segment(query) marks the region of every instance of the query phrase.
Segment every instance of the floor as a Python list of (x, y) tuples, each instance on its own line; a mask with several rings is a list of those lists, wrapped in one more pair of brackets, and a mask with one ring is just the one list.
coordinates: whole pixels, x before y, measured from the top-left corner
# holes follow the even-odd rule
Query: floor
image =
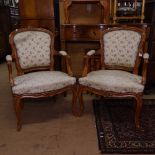
[[(16, 120), (13, 108), (12, 101), (12, 97), (8, 80), (8, 73), (6, 63), (1, 63), (0, 66), (0, 104), (0, 155), (100, 155), (100, 152), (98, 148), (98, 142), (97, 140), (95, 123), (92, 106), (92, 99), (96, 97), (89, 94), (85, 95), (85, 105), (86, 109), (84, 115), (81, 117), (76, 117), (72, 115), (71, 110), (71, 106), (70, 101), (71, 97), (69, 93), (66, 98), (62, 95), (57, 96), (56, 102), (51, 98), (46, 99), (42, 100), (26, 100), (22, 115), (23, 117), (23, 129), (19, 132), (16, 131)], [(154, 98), (154, 94), (150, 95), (145, 95), (145, 98)]]

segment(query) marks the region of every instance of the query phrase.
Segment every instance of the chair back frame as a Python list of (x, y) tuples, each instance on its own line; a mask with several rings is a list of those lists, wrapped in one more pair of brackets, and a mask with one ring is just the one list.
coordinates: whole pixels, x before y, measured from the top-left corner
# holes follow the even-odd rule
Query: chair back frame
[[(118, 69), (127, 71), (131, 71), (135, 74), (138, 74), (138, 69), (141, 62), (141, 59), (143, 54), (145, 42), (146, 36), (146, 29), (143, 29), (135, 27), (129, 27), (124, 26), (120, 27), (115, 27), (108, 29), (105, 30), (101, 32), (100, 39), (100, 51), (101, 59), (100, 57), (101, 67), (103, 69)], [(119, 31), (122, 30), (126, 30), (138, 32), (141, 36), (140, 42), (138, 48), (137, 54), (134, 67), (132, 68), (127, 67), (123, 66), (110, 66), (105, 64), (104, 59), (104, 42), (103, 37), (106, 33), (114, 31)]]
[[(9, 37), (9, 41), (12, 49), (12, 55), (13, 59), (15, 62), (16, 67), (17, 71), (17, 75), (22, 75), (27, 72), (43, 70), (54, 70), (54, 56), (55, 52), (54, 47), (54, 40), (55, 34), (50, 31), (46, 29), (41, 28), (37, 28), (30, 27), (26, 28), (23, 28), (17, 29), (10, 33)], [(35, 67), (24, 69), (22, 69), (20, 64), (18, 55), (16, 46), (14, 41), (14, 37), (18, 34), (23, 32), (27, 32), (29, 31), (35, 31), (47, 33), (50, 37), (51, 38), (50, 47), (50, 65), (48, 66), (43, 66)]]
[[(70, 65), (71, 64), (70, 60), (70, 56), (64, 51), (57, 53), (56, 52), (54, 48), (54, 39), (55, 35), (51, 31), (41, 28), (21, 28), (14, 31), (10, 34), (9, 39), (12, 51), (12, 58), (9, 54), (6, 59), (8, 67), (9, 75), (9, 79), (11, 86), (14, 104), (14, 108), (17, 120), (17, 131), (20, 131), (22, 127), (22, 119), (21, 114), (24, 107), (24, 102), (23, 104), (22, 100), (28, 98), (35, 99), (39, 98), (52, 97), (59, 94), (63, 93), (67, 91), (71, 91), (72, 95), (72, 111), (75, 116), (76, 112), (75, 105), (77, 97), (76, 92), (76, 79), (74, 78), (70, 79), (75, 81), (72, 83), (69, 82), (69, 76), (72, 76), (72, 71)], [(43, 32), (49, 35), (42, 35), (42, 33), (33, 33), (31, 37), (28, 37), (28, 39), (30, 38), (30, 40), (26, 42), (26, 47), (27, 47), (27, 43), (31, 42), (31, 41), (35, 40), (35, 35), (37, 34), (36, 42), (33, 44), (32, 49), (35, 48), (34, 55), (32, 59), (32, 62), (28, 60), (30, 63), (28, 66), (24, 66), (22, 60), (20, 62), (20, 55), (24, 55), (19, 48), (22, 45), (17, 43), (21, 41), (21, 42), (26, 40), (29, 34), (30, 33), (25, 33), (22, 35), (16, 36), (18, 37), (14, 39), (15, 36), (20, 33), (25, 32), (34, 31)], [(55, 74), (54, 78), (57, 78), (57, 76), (62, 75), (62, 76), (58, 82), (56, 80), (55, 85), (62, 82), (64, 83), (63, 79), (63, 75), (66, 81), (65, 86), (63, 83), (60, 88), (54, 86), (51, 81), (52, 79), (50, 76), (54, 75), (54, 70), (54, 56), (56, 55), (63, 56), (66, 62), (67, 67), (68, 75), (60, 74)], [(49, 80), (50, 81), (46, 83), (45, 81), (45, 88), (47, 85), (51, 87), (47, 89), (42, 88), (44, 85), (42, 82), (36, 79), (41, 78), (44, 80), (42, 76), (42, 72), (41, 73), (36, 75), (36, 74), (31, 73), (34, 71), (36, 73), (35, 71), (45, 71), (44, 74), (46, 71), (47, 79), (45, 75), (45, 80)], [(24, 90), (28, 83), (29, 90), (32, 90), (33, 86), (33, 82), (34, 82), (35, 90), (33, 91), (24, 91), (19, 93), (20, 90), (16, 92), (12, 90), (14, 90), (14, 88), (21, 84), (22, 89)], [(37, 57), (36, 56), (38, 53), (38, 49), (41, 47), (42, 52), (45, 52), (42, 50), (47, 50), (45, 54), (45, 56), (41, 54), (37, 60), (37, 61), (33, 62), (33, 59)], [(12, 60), (14, 60), (16, 66), (17, 74), (15, 77), (13, 74), (12, 63), (13, 65)], [(29, 57), (29, 54), (31, 55), (32, 52), (29, 52), (24, 58), (24, 64), (26, 61)], [(35, 47), (44, 40), (43, 44), (42, 44), (36, 50)], [(39, 61), (43, 58), (41, 56), (46, 57), (44, 61), (40, 63)], [(25, 53), (27, 49), (27, 48), (23, 45), (25, 47), (23, 49)], [(21, 79), (22, 82), (18, 82), (18, 78)], [(43, 49), (44, 44), (48, 46), (44, 48)], [(58, 72), (60, 73), (62, 71), (55, 71), (55, 73)], [(40, 91), (35, 91), (39, 89), (43, 89)], [(33, 79), (32, 74), (35, 75)], [(32, 81), (32, 83), (29, 82)], [(49, 39), (50, 36), (50, 41)], [(48, 62), (45, 61), (47, 60)], [(25, 77), (27, 78), (22, 78)]]
[[(115, 70), (122, 70), (133, 73), (138, 75), (140, 66), (141, 60), (143, 57), (143, 62), (141, 71), (142, 73), (141, 77), (142, 79), (138, 82), (142, 85), (145, 86), (147, 71), (147, 67), (149, 55), (144, 49), (145, 44), (146, 34), (147, 27), (143, 28), (132, 27), (126, 26), (123, 26), (119, 27), (115, 27), (109, 28), (101, 32), (100, 45), (100, 49), (95, 54), (99, 53), (101, 66), (99, 70), (100, 73), (100, 69)], [(105, 79), (105, 83), (104, 84), (101, 78), (102, 76), (97, 79), (93, 77), (98, 76), (97, 71), (98, 73), (97, 69), (93, 74), (89, 73), (89, 62), (91, 57), (95, 52), (91, 53), (93, 54), (90, 53), (85, 56), (85, 65), (83, 71), (83, 77), (79, 79), (78, 94), (78, 96), (80, 104), (80, 110), (79, 115), (83, 114), (85, 108), (84, 104), (83, 97), (84, 92), (89, 92), (103, 97), (114, 98), (114, 99), (119, 98), (123, 98), (125, 99), (132, 98), (135, 105), (134, 104), (135, 115), (134, 113), (135, 121), (135, 126), (137, 130), (141, 129), (140, 119), (142, 106), (143, 102), (143, 94), (144, 90), (138, 92), (130, 91), (130, 90), (123, 92), (110, 90), (106, 90), (105, 86), (106, 84), (108, 88), (108, 85)], [(140, 40), (138, 40), (136, 47), (136, 49), (138, 45), (137, 53), (134, 56), (134, 60), (132, 64), (133, 65), (128, 65), (130, 68), (123, 66), (113, 66), (107, 65), (104, 61), (104, 46), (103, 37), (106, 33), (114, 31), (118, 31), (120, 30), (126, 30), (138, 32), (141, 36)], [(102, 87), (95, 87), (99, 85), (103, 85), (103, 89), (100, 88)], [(93, 81), (97, 85), (95, 86), (92, 85)], [(109, 86), (112, 87), (111, 83), (109, 83)], [(107, 46), (107, 50), (108, 48), (110, 46)], [(117, 89), (117, 85), (113, 85), (116, 86)], [(134, 51), (136, 51), (135, 48)]]

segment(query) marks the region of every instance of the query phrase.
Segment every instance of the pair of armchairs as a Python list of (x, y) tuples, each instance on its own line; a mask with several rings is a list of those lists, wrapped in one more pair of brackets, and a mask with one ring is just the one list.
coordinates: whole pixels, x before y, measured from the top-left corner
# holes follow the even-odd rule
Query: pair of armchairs
[[(148, 54), (143, 52), (146, 34), (144, 30), (139, 28), (125, 27), (109, 28), (102, 32), (100, 42), (101, 47), (99, 51), (100, 55), (101, 69), (97, 71), (93, 71), (89, 73), (89, 60), (95, 52), (94, 50), (89, 51), (85, 59), (85, 64), (82, 76), (77, 82), (71, 70), (70, 62), (70, 58), (65, 51), (56, 52), (54, 48), (54, 34), (48, 30), (41, 28), (22, 28), (14, 31), (10, 34), (9, 39), (12, 50), (12, 57), (10, 54), (6, 57), (9, 73), (9, 79), (11, 86), (14, 102), (14, 107), (17, 119), (17, 130), (20, 131), (22, 126), (21, 113), (23, 106), (22, 99), (27, 98), (36, 98), (53, 96), (62, 93), (71, 89), (72, 95), (72, 110), (74, 115), (82, 116), (84, 109), (83, 94), (86, 90), (102, 96), (119, 97), (133, 97), (135, 100), (135, 124), (138, 129), (140, 126), (140, 113), (142, 105), (142, 99), (144, 87), (146, 80), (146, 73), (148, 58)], [(57, 54), (63, 56), (66, 62), (67, 73), (54, 70), (54, 56)], [(14, 76), (12, 72), (12, 60), (15, 61), (15, 65), (17, 70), (17, 76)], [(143, 63), (142, 76), (138, 75), (141, 58), (144, 58)], [(79, 103), (80, 109), (76, 109), (75, 103)]]

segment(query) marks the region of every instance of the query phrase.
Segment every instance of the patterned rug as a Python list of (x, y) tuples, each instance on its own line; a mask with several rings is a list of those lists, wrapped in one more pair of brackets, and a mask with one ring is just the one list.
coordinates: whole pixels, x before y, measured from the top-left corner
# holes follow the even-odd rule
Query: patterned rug
[(102, 154), (103, 153), (119, 153), (132, 154), (137, 153), (144, 154), (146, 153), (155, 154), (155, 101), (151, 100), (144, 100), (143, 109), (142, 107), (141, 125), (143, 130), (138, 132), (135, 128), (134, 123), (134, 106), (132, 100), (118, 100), (106, 99), (104, 100), (95, 100), (93, 101), (96, 124), (98, 138), (99, 148)]

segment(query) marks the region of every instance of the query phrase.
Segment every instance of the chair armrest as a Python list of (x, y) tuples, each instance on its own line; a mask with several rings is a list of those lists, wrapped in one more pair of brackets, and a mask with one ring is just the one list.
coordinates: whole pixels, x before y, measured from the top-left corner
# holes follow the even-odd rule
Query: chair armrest
[(82, 74), (82, 77), (86, 76), (88, 74), (89, 70), (89, 62), (90, 58), (97, 52), (94, 50), (89, 50), (85, 56), (84, 57), (84, 66)]
[(94, 50), (90, 50), (87, 52), (87, 56), (91, 56), (95, 54), (97, 52)]
[(143, 56), (143, 62), (142, 75), (142, 84), (145, 85), (146, 81), (147, 70), (147, 66), (149, 57), (149, 54), (148, 53), (144, 53)]
[(65, 51), (59, 51), (59, 54), (62, 56), (67, 56), (67, 52)]
[(67, 70), (67, 73), (71, 76), (73, 76), (73, 73), (71, 67), (71, 59), (69, 55), (68, 55), (66, 51), (59, 51), (59, 53), (58, 51), (59, 55), (63, 56), (65, 59), (66, 66)]
[(14, 85), (14, 81), (12, 71), (12, 56), (11, 55), (7, 55), (6, 58), (8, 68), (9, 74), (9, 80), (12, 87)]

